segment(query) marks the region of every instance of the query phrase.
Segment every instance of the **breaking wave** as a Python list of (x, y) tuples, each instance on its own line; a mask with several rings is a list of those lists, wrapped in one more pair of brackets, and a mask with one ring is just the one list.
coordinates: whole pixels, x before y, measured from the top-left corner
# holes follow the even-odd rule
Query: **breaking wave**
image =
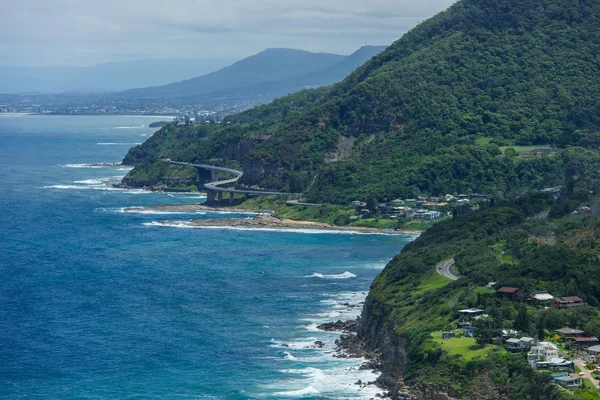
[(330, 275), (326, 275), (319, 273), (314, 273), (311, 275), (305, 276), (309, 278), (332, 279), (346, 279), (358, 277), (356, 275), (350, 272), (346, 271), (346, 272), (339, 274)]

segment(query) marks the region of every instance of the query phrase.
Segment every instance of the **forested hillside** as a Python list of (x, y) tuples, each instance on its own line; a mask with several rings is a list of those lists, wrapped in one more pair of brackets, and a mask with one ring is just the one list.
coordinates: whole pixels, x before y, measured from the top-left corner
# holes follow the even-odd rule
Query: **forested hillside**
[[(463, 0), (414, 29), (340, 83), (324, 89), (300, 92), (247, 112), (229, 117), (220, 128), (203, 138), (185, 137), (176, 147), (186, 150), (167, 152), (174, 159), (217, 162), (234, 158), (245, 171), (261, 171), (251, 184), (306, 193), (311, 200), (337, 202), (373, 195), (380, 199), (471, 191), (502, 195), (524, 189), (561, 184), (570, 179), (591, 189), (599, 189), (600, 106), (596, 99), (600, 98), (600, 3), (590, 0)], [(166, 156), (159, 147), (146, 142), (125, 159), (138, 163)], [(166, 141), (178, 140), (176, 132), (158, 134)], [(573, 164), (583, 167), (574, 173)]]

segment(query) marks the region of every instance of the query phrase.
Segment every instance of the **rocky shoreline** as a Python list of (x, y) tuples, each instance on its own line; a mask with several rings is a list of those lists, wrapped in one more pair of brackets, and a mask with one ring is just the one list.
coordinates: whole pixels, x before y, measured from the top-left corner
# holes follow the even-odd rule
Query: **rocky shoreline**
[[(360, 321), (360, 316), (355, 320), (330, 322), (319, 325), (317, 329), (327, 332), (340, 332), (340, 338), (335, 341), (335, 351), (334, 358), (360, 358), (365, 360), (359, 368), (359, 370), (370, 370), (377, 373), (382, 373), (382, 365), (377, 353), (370, 351), (366, 346), (365, 342), (359, 338), (357, 334)], [(389, 399), (392, 395), (387, 385), (378, 378), (377, 380), (368, 382), (357, 381), (355, 384), (361, 387), (365, 387), (373, 385), (383, 390), (383, 394), (376, 394), (377, 398)]]
[(252, 210), (237, 208), (221, 208), (198, 205), (174, 205), (172, 206), (154, 206), (139, 208), (127, 208), (123, 210), (127, 212), (154, 211), (168, 212), (169, 211), (189, 212), (198, 211), (238, 213), (258, 213), (255, 217), (246, 219), (234, 218), (208, 219), (154, 221), (153, 225), (188, 227), (192, 228), (211, 227), (253, 228), (274, 229), (310, 229), (319, 230), (342, 231), (361, 233), (395, 234), (404, 235), (419, 235), (421, 231), (393, 230), (347, 226), (338, 226), (325, 223), (310, 221), (302, 221), (280, 218), (273, 216), (269, 210)]

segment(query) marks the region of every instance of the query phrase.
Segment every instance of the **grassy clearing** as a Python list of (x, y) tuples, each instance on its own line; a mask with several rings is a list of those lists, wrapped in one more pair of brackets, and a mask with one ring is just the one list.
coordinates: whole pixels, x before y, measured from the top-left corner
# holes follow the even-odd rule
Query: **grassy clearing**
[(436, 272), (431, 272), (424, 275), (420, 283), (413, 292), (413, 294), (421, 294), (427, 291), (432, 290), (438, 289), (452, 282), (449, 278), (444, 277)]
[(350, 226), (363, 227), (373, 228), (386, 229), (390, 229), (397, 225), (397, 221), (395, 220), (379, 218), (369, 218), (367, 219), (363, 218), (354, 221), (349, 224)]
[(446, 340), (442, 339), (442, 332), (435, 332), (431, 334), (434, 341), (440, 345), (440, 347), (450, 355), (459, 355), (465, 359), (465, 361), (469, 361), (475, 358), (485, 358), (495, 346), (492, 345), (480, 346), (475, 339), (468, 337), (458, 337)]
[(506, 149), (511, 148), (515, 149), (518, 153), (526, 152), (529, 152), (537, 149), (542, 150), (548, 150), (553, 148), (549, 146), (503, 146), (499, 148), (503, 153)]
[(479, 294), (483, 295), (488, 294), (493, 294), (495, 293), (494, 290), (487, 286), (482, 286), (478, 287), (475, 287), (472, 291), (473, 294), (475, 295)]

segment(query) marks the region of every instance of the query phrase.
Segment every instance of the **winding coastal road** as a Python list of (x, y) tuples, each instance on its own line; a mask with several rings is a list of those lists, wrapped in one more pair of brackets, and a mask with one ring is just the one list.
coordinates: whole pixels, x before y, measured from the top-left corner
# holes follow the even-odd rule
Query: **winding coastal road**
[(453, 258), (452, 259), (446, 260), (438, 264), (436, 268), (437, 273), (441, 275), (454, 281), (458, 280), (459, 276), (455, 274), (452, 270), (452, 266), (454, 265), (455, 261)]
[(243, 175), (244, 172), (228, 168), (215, 166), (214, 165), (198, 164), (183, 162), (173, 161), (169, 159), (163, 159), (162, 161), (177, 165), (187, 165), (208, 170), (212, 172), (225, 172), (233, 175), (233, 178), (223, 180), (219, 180), (204, 184), (205, 189), (218, 192), (237, 193), (243, 194), (266, 195), (273, 195), (284, 196), (289, 195), (292, 193), (263, 191), (247, 190), (241, 190), (223, 187), (221, 185), (227, 185), (236, 184)]

